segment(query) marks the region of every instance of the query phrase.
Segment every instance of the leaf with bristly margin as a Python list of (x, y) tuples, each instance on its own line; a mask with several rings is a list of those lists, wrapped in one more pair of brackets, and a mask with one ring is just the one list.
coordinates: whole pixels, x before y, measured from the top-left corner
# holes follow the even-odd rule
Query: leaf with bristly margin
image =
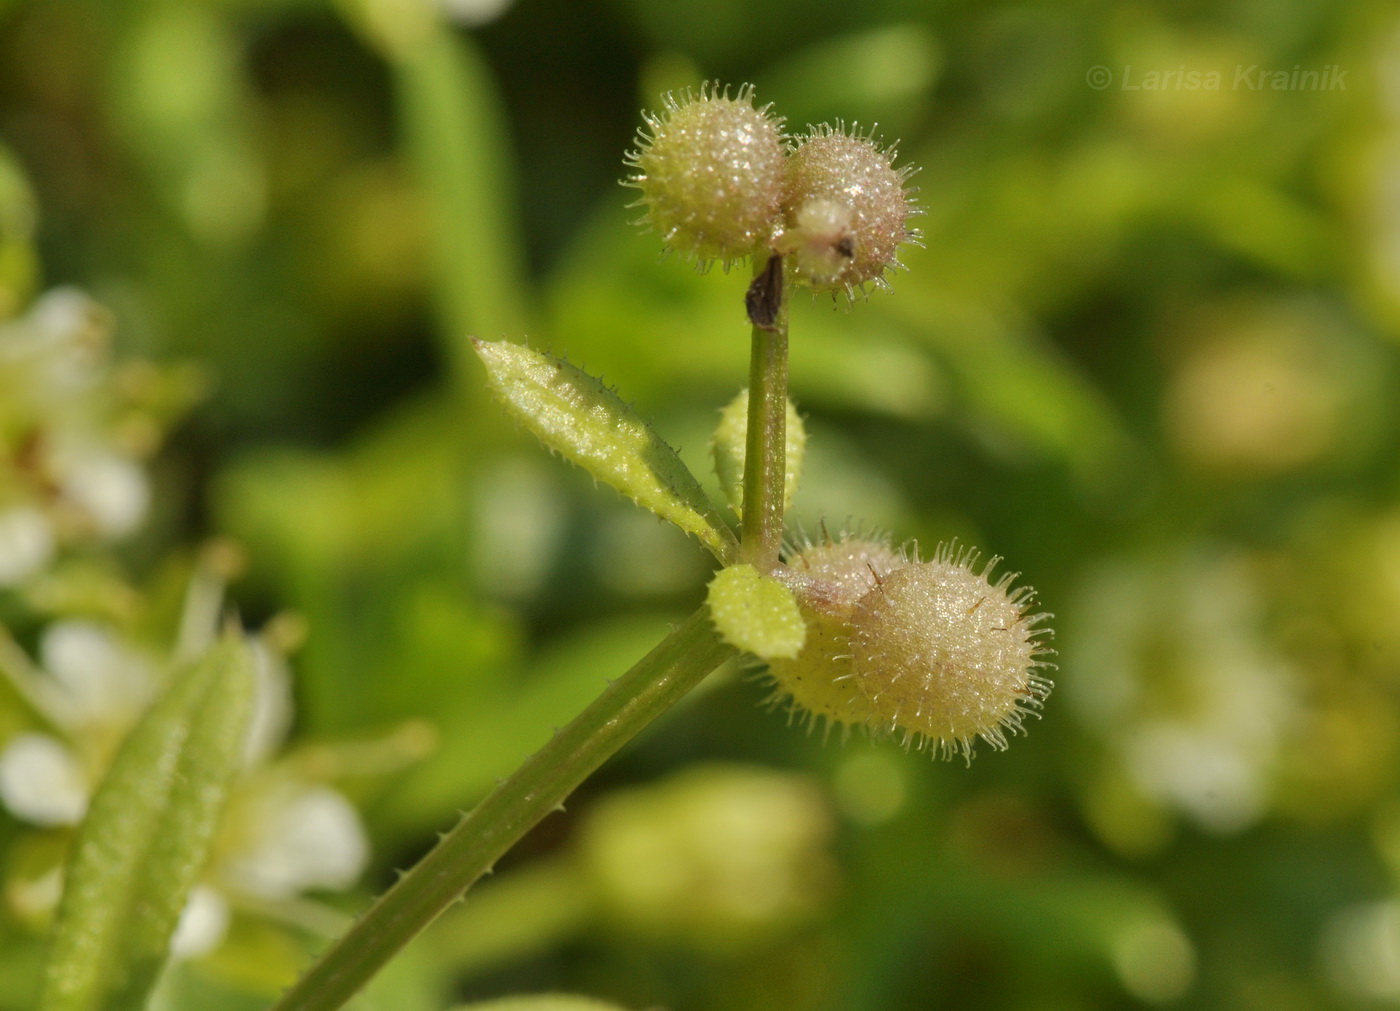
[(252, 707), (253, 659), (243, 638), (230, 633), (196, 663), (179, 673), (168, 689), (127, 736), (91, 802), (67, 863), (65, 887), (51, 941), (39, 1011), (134, 1011), (142, 1007), (168, 956), (170, 939), (193, 886), (206, 865), (231, 780), (240, 767)]
[(595, 378), (567, 362), (509, 342), (472, 341), (486, 368), (491, 386), (511, 414), (547, 446), (639, 504), (698, 538), (722, 562), (730, 562), (738, 550), (736, 541), (696, 479), (673, 450), (617, 394)]
[[(744, 473), (747, 453), (748, 390), (744, 388), (721, 412), (721, 418), (710, 441), (716, 476), (727, 499), (736, 513), (742, 514)], [(790, 507), (800, 480), (807, 438), (804, 423), (790, 399), (786, 403), (784, 512)]]
[(731, 566), (719, 572), (709, 585), (707, 601), (716, 629), (729, 644), (767, 660), (796, 658), (805, 640), (806, 630), (797, 601), (789, 589), (776, 579), (762, 575), (750, 564)]

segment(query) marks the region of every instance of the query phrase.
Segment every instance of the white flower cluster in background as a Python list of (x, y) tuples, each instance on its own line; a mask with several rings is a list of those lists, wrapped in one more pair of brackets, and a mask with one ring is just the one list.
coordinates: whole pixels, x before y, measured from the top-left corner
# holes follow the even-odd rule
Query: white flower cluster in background
[[(258, 681), (242, 779), (237, 783), (205, 881), (193, 894), (172, 944), (176, 953), (190, 957), (212, 950), (223, 938), (233, 912), (241, 903), (275, 913), (277, 903), (313, 889), (342, 889), (353, 886), (367, 863), (370, 848), (357, 811), (344, 796), (291, 761), (276, 758), (291, 721), (289, 674), (284, 657), (268, 637), (251, 637)], [(78, 825), (116, 747), (159, 691), (171, 664), (127, 640), (115, 626), (75, 618), (53, 622), (42, 632), (38, 662), (33, 662), (11, 641), (0, 642), (0, 664), (14, 686), (35, 706), (45, 728), (16, 733), (0, 747), (0, 802), (13, 816), (40, 829), (61, 830)], [(7, 897), (19, 916), (39, 923), (51, 913), (61, 891), (60, 868), (54, 863), (35, 877), (8, 882)]]
[(0, 323), (0, 587), (19, 585), (49, 564), (62, 544), (77, 542), (108, 542), (132, 533), (146, 516), (152, 495), (141, 460), (156, 448), (162, 435), (161, 419), (147, 407), (168, 398), (170, 377), (153, 370), (113, 370), (110, 361), (110, 319), (108, 314), (76, 289), (56, 289), (39, 298), (26, 315)]
[(1114, 836), (1114, 808), (1123, 798), (1114, 792), (1125, 786), (1147, 802), (1180, 812), (1207, 831), (1223, 835), (1238, 833), (1258, 821), (1269, 808), (1276, 771), (1300, 708), (1298, 674), (1269, 644), (1262, 628), (1262, 599), (1246, 557), (1221, 552), (1170, 559), (1129, 559), (1105, 566), (1085, 581), (1072, 696), (1080, 717), (1107, 747), (1109, 778), (1126, 777), (1126, 783), (1102, 783), (1091, 813), (1100, 831)]
[[(198, 393), (199, 379), (191, 370), (112, 362), (110, 315), (77, 290), (59, 289), (40, 297), (25, 315), (0, 323), (0, 598), (15, 605), (0, 626), (0, 678), (8, 682), (14, 702), (0, 720), (0, 806), (33, 831), (17, 843), (29, 858), (10, 861), (3, 899), (17, 917), (41, 928), (53, 914), (62, 890), (62, 842), (81, 821), (121, 742), (181, 666), (197, 659), (212, 645), (224, 621), (224, 582), (242, 563), (236, 547), (220, 543), (201, 551), (190, 578), (177, 629), (155, 634), (142, 619), (152, 604), (106, 565), (99, 594), (70, 590), (93, 583), (58, 576), (70, 552), (96, 558), (137, 530), (149, 511), (153, 491), (144, 463)], [(240, 909), (304, 926), (308, 908), (303, 892), (353, 887), (368, 861), (369, 845), (357, 810), (331, 783), (337, 762), (305, 762), (282, 752), (293, 717), (287, 653), (300, 641), (293, 622), (274, 620), (262, 634), (248, 636), (256, 663), (256, 694), (244, 757), (244, 773), (234, 785), (211, 863), (189, 901), (171, 944), (175, 954), (191, 958), (218, 947)]]

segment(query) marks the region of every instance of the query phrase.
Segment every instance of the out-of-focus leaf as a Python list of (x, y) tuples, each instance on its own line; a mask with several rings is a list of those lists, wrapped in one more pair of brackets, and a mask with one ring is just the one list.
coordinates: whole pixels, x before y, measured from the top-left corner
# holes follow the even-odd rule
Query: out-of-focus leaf
[(613, 390), (575, 366), (509, 342), (475, 341), (476, 349), (487, 369), (489, 381), (511, 415), (550, 448), (641, 505), (698, 538), (722, 562), (729, 560), (738, 546), (698, 482), (676, 454)]
[(40, 989), (42, 978), (43, 945), (30, 931), (18, 926), (7, 925), (0, 929), (0, 1007), (7, 1011), (28, 1011), (35, 1005), (36, 995)]
[(596, 888), (581, 871), (575, 859), (538, 861), (478, 886), (470, 903), (461, 903), (447, 911), (424, 938), (441, 959), (460, 973), (478, 972), (496, 966), (518, 962), (590, 926), (598, 911)]
[(235, 245), (248, 239), (261, 225), (265, 206), (265, 172), (254, 137), (251, 97), (240, 69), (237, 34), (208, 4), (151, 4), (130, 7), (126, 35), (111, 66), (112, 76), (108, 90), (114, 104), (115, 120), (125, 143), (192, 234), (215, 246)]
[(470, 466), (461, 448), (462, 415), (433, 399), (408, 406), (382, 421), (343, 456), (288, 451), (252, 457), (225, 475), (218, 497), (222, 526), (243, 540), (259, 563), (254, 573), (279, 583), (279, 599), (305, 615), (313, 631), (297, 666), (301, 721), (321, 732), (382, 724), (384, 720), (441, 715), (447, 710), (477, 705), (477, 694), (498, 679), (515, 640), (514, 623), (499, 610), (479, 605), (468, 593), (466, 563), (470, 550)]
[(926, 26), (917, 24), (887, 25), (825, 41), (793, 55), (769, 69), (759, 78), (759, 93), (763, 102), (771, 101), (793, 131), (837, 117), (871, 128), (877, 121), (885, 131), (906, 129), (938, 78), (942, 60), (935, 36)]
[(42, 1011), (117, 1011), (140, 1008), (167, 957), (169, 941), (189, 893), (203, 869), (231, 779), (241, 761), (253, 690), (251, 657), (242, 639), (230, 635), (179, 677), (128, 736), (94, 798), (74, 845), (46, 972)]
[(527, 330), (525, 275), (511, 187), (507, 137), (500, 101), (481, 55), (468, 38), (441, 28), (398, 56), (394, 63), (408, 152), (423, 187), (424, 210), (431, 232), (443, 345), (462, 376), (467, 375), (468, 333), (519, 336)]
[(32, 241), (38, 214), (33, 192), (21, 167), (5, 145), (0, 144), (0, 322), (18, 313), (33, 291), (38, 275), (38, 264)]
[(994, 436), (1010, 436), (1028, 446), (1064, 459), (1088, 486), (1101, 489), (1112, 471), (1123, 463), (1128, 444), (1126, 434), (1107, 400), (1050, 343), (1030, 328), (1017, 326), (980, 307), (941, 298), (926, 289), (899, 300), (891, 299), (890, 310), (918, 332), (946, 362), (970, 417)]
[(1182, 205), (1198, 215), (1202, 227), (1224, 248), (1233, 250), (1269, 268), (1310, 280), (1326, 275), (1340, 254), (1325, 219), (1298, 200), (1290, 198), (1281, 187), (1251, 179), (1224, 177), (1217, 171), (1207, 180), (1201, 180), (1196, 190), (1182, 198)]

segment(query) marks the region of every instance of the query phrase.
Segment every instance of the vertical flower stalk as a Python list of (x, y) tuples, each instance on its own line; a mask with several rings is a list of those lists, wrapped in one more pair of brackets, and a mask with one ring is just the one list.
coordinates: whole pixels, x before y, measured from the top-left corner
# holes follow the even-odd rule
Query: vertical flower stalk
[(778, 565), (781, 548), (787, 465), (788, 316), (783, 257), (773, 253), (757, 270), (748, 300), (752, 329), (741, 548), (742, 558), (765, 575)]

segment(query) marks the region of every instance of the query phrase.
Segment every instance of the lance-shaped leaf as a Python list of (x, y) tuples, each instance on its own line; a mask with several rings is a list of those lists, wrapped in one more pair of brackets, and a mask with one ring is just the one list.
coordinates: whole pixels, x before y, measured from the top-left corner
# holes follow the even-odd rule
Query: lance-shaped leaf
[(721, 570), (709, 584), (707, 601), (716, 629), (729, 644), (767, 660), (794, 659), (805, 642), (806, 628), (795, 597), (786, 586), (774, 578), (761, 575), (752, 565), (742, 564)]
[(566, 362), (508, 342), (472, 341), (486, 367), (490, 383), (512, 415), (549, 447), (641, 505), (697, 537), (721, 562), (729, 562), (737, 553), (737, 543), (697, 481), (678, 456), (618, 395), (597, 379)]
[(40, 1011), (132, 1011), (142, 1007), (167, 957), (171, 936), (190, 892), (205, 865), (230, 782), (241, 760), (252, 705), (252, 660), (244, 640), (232, 634), (213, 647), (199, 662), (181, 673), (126, 738), (95, 795), (73, 845), (46, 969)]
[[(725, 496), (736, 513), (743, 513), (743, 479), (746, 457), (747, 418), (749, 395), (745, 388), (721, 412), (721, 419), (712, 437), (711, 448), (716, 473)], [(800, 479), (806, 444), (805, 424), (789, 398), (786, 408), (786, 463), (784, 497), (784, 512), (790, 507)]]

